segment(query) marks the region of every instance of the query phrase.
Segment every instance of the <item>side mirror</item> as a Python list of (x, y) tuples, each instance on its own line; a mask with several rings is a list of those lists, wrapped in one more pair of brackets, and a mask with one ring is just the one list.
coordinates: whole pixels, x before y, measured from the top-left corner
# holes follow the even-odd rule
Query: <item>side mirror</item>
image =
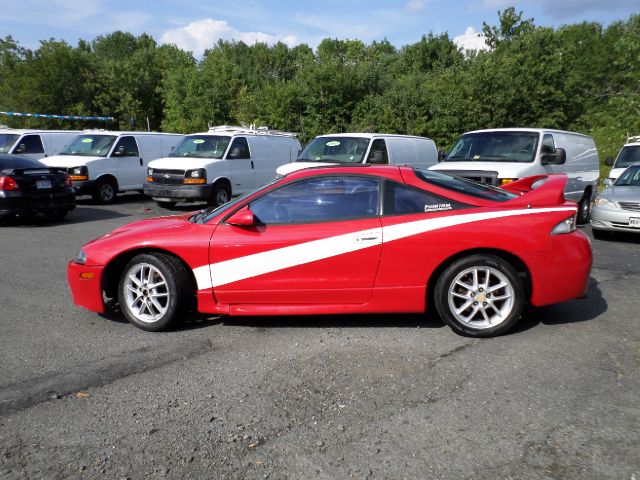
[(607, 178), (603, 180), (603, 184), (605, 187), (609, 187), (613, 185), (613, 180), (609, 178)]
[(556, 159), (555, 163), (559, 165), (561, 164), (565, 164), (566, 160), (566, 153), (565, 149), (561, 148), (556, 148), (555, 161)]
[(113, 156), (117, 156), (117, 157), (126, 155), (125, 154), (125, 150), (124, 146), (120, 146), (116, 148), (113, 153)]
[(242, 148), (238, 147), (233, 147), (235, 148), (232, 148), (227, 157), (229, 159), (237, 159), (246, 158), (245, 152)]
[(21, 143), (15, 148), (13, 152), (14, 154), (18, 154), (25, 153), (26, 151), (26, 145), (23, 143)]
[(606, 166), (613, 166), (613, 159), (611, 157), (607, 157), (604, 162)]
[(369, 156), (369, 163), (374, 164), (381, 164), (385, 163), (384, 159), (384, 155), (383, 152), (378, 150), (378, 151), (371, 152)]
[(445, 160), (447, 156), (447, 153), (443, 150), (439, 150), (438, 153), (438, 162), (441, 162)]
[(247, 207), (245, 207), (236, 212), (228, 218), (227, 217), (226, 223), (236, 226), (251, 226), (255, 225), (255, 220), (253, 212)]

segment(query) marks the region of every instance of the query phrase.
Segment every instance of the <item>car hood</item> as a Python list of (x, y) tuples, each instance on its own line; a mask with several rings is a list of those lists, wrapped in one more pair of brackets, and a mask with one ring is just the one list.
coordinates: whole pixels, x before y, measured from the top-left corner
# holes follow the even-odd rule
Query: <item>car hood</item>
[(89, 165), (96, 161), (103, 161), (108, 157), (90, 156), (68, 155), (54, 155), (56, 156), (47, 157), (40, 160), (43, 164), (52, 167), (61, 167), (68, 168), (72, 167)]
[(640, 186), (616, 186), (614, 185), (603, 190), (600, 195), (605, 197), (613, 201), (625, 201), (640, 202)]
[(471, 171), (496, 172), (500, 178), (523, 178), (536, 173), (538, 169), (533, 162), (505, 162), (473, 161), (444, 161), (430, 167), (429, 170), (448, 172), (463, 171)]
[(151, 161), (148, 165), (151, 168), (174, 170), (185, 170), (201, 168), (206, 168), (208, 165), (222, 161), (221, 159), (184, 157), (165, 157)]

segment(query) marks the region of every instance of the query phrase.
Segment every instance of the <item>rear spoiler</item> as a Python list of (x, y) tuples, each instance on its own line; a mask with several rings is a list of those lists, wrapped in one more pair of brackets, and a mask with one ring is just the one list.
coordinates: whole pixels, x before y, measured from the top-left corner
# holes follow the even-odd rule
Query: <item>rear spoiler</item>
[(540, 206), (545, 205), (557, 205), (565, 203), (564, 190), (569, 178), (564, 174), (554, 174), (550, 175), (537, 175), (525, 178), (499, 187), (502, 189), (519, 195), (521, 196), (508, 202), (512, 205)]

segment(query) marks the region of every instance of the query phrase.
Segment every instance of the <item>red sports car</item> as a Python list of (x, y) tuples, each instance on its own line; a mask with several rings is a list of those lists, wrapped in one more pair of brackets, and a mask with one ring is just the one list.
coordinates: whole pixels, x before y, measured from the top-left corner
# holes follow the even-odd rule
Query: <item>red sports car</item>
[(292, 164), (289, 172), (261, 188), (220, 207), (188, 214), (138, 221), (122, 227), (85, 245), (68, 267), (68, 278), (75, 303), (97, 313), (105, 310), (105, 297), (117, 301), (124, 316), (137, 327), (155, 332), (166, 328), (189, 310), (218, 315), (268, 315), (406, 313), (424, 312), (432, 305), (447, 324), (459, 334), (481, 337), (501, 334), (517, 323), (526, 302), (539, 306), (585, 296), (593, 258), (588, 240), (575, 226), (577, 205), (564, 199), (565, 175), (531, 176), (498, 189), (432, 171), (393, 166), (325, 166), (301, 169)]

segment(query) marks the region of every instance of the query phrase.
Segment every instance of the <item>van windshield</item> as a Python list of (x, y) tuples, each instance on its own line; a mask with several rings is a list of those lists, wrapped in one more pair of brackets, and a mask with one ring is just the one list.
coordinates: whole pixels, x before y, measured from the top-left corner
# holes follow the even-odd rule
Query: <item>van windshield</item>
[(534, 132), (499, 131), (483, 132), (468, 133), (461, 136), (447, 156), (445, 161), (485, 161), (518, 162), (524, 163), (533, 162), (537, 149), (539, 134)]
[(621, 150), (616, 160), (615, 164), (615, 168), (625, 168), (635, 163), (640, 163), (640, 145), (636, 145), (632, 146), (624, 146)]
[(368, 138), (356, 137), (345, 137), (341, 136), (329, 137), (324, 136), (313, 139), (304, 149), (300, 154), (297, 161), (314, 162), (351, 163), (362, 163), (365, 154), (370, 140)]
[(185, 157), (206, 158), (221, 159), (230, 142), (231, 137), (227, 136), (197, 135), (192, 135), (184, 138), (173, 150), (169, 155), (171, 157)]
[(0, 153), (5, 153), (9, 152), (9, 151), (16, 141), (20, 135), (14, 134), (0, 134)]
[(116, 137), (111, 135), (98, 135), (85, 134), (79, 135), (61, 152), (61, 155), (88, 156), (106, 157), (111, 149)]

